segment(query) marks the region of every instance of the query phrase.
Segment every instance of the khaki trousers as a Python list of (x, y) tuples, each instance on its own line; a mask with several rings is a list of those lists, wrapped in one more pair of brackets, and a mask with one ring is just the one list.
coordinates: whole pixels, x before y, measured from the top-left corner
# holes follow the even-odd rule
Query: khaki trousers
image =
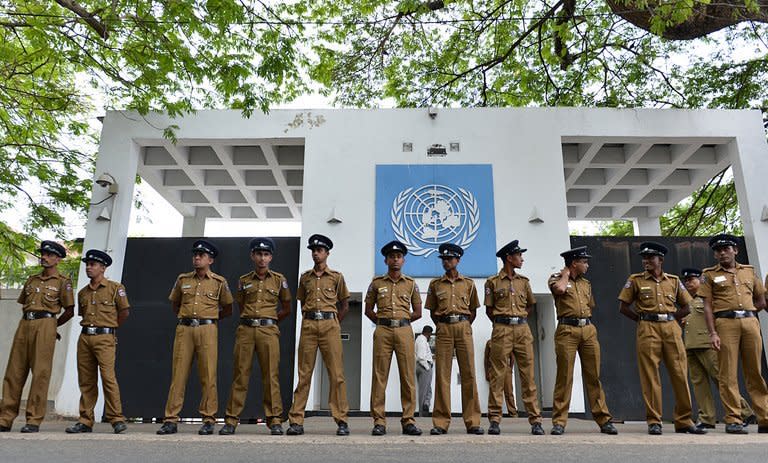
[(719, 318), (715, 320), (716, 329), (721, 340), (721, 346), (719, 354), (719, 385), (721, 398), (725, 411), (725, 422), (729, 424), (734, 423), (741, 423), (741, 414), (740, 395), (738, 385), (738, 364), (740, 359), (747, 390), (760, 426), (768, 426), (768, 389), (761, 373), (761, 362), (762, 340), (759, 319), (755, 318), (730, 319)]
[(488, 406), (488, 417), (491, 422), (500, 422), (502, 415), (502, 405), (504, 398), (504, 385), (506, 381), (510, 355), (514, 355), (521, 383), (523, 403), (528, 414), (529, 423), (541, 423), (541, 414), (534, 374), (533, 338), (528, 324), (512, 325), (494, 323), (491, 340), (490, 363), (490, 378)]
[(509, 414), (513, 417), (517, 417), (517, 413), (516, 400), (514, 390), (514, 383), (513, 370), (511, 366), (508, 366), (505, 374), (504, 387), (504, 398), (507, 405), (507, 409)]
[[(690, 377), (693, 393), (699, 408), (698, 415), (698, 421), (711, 425), (716, 425), (716, 415), (715, 402), (712, 390), (711, 381), (714, 381), (716, 387), (719, 391), (719, 376), (718, 353), (714, 349), (708, 348), (687, 349), (687, 357)], [(753, 414), (752, 408), (744, 398), (740, 396), (741, 419), (743, 421)]]
[(451, 420), (451, 391), (453, 354), (455, 350), (461, 381), (462, 407), (462, 416), (467, 429), (479, 426), (481, 413), (475, 375), (474, 356), (474, 347), (471, 324), (467, 320), (456, 323), (438, 323), (435, 353), (435, 400), (433, 414), (433, 426), (448, 430)]
[(347, 422), (349, 409), (343, 365), (343, 352), (342, 348), (340, 326), (337, 319), (321, 320), (312, 320), (304, 319), (302, 322), (300, 340), (298, 350), (298, 384), (294, 392), (293, 403), (289, 413), (289, 420), (291, 424), (304, 425), (304, 414), (317, 355), (319, 349), (328, 374), (330, 384), (329, 401), (332, 417), (336, 423)]
[(413, 340), (413, 332), (410, 326), (404, 326), (395, 328), (386, 326), (378, 325), (374, 331), (373, 342), (373, 365), (370, 407), (374, 425), (386, 425), (385, 404), (386, 390), (393, 352), (396, 357), (400, 382), (400, 389), (401, 403), (403, 411), (401, 421), (402, 426), (409, 424), (415, 424), (414, 416), (416, 400), (415, 371), (415, 348)]
[(598, 425), (602, 425), (611, 420), (611, 416), (606, 403), (604, 391), (600, 382), (601, 354), (600, 347), (597, 336), (597, 331), (595, 325), (588, 325), (581, 327), (559, 324), (556, 330), (555, 337), (555, 345), (557, 369), (556, 380), (553, 398), (553, 412), (552, 419), (553, 425), (566, 426), (571, 399), (575, 359), (577, 352), (581, 363), (582, 377), (587, 393), (587, 399), (593, 418)]
[(100, 371), (105, 402), (104, 407), (104, 415), (111, 424), (125, 420), (122, 410), (119, 388), (115, 373), (116, 339), (114, 334), (86, 335), (80, 334), (77, 346), (77, 357), (78, 379), (81, 395), (79, 407), (80, 417), (79, 421), (92, 428), (95, 422), (94, 415), (94, 407), (98, 398), (98, 377)]
[(234, 350), (233, 381), (227, 406), (225, 422), (234, 426), (239, 423), (239, 417), (243, 409), (247, 395), (250, 377), (252, 369), (254, 351), (257, 356), (261, 372), (263, 399), (263, 407), (266, 418), (267, 426), (271, 426), (281, 424), (283, 410), (280, 390), (279, 375), (280, 348), (279, 341), (280, 331), (276, 325), (254, 327), (239, 325), (237, 329)]
[(56, 339), (57, 319), (54, 317), (35, 320), (20, 320), (13, 340), (3, 383), (3, 396), (0, 405), (0, 425), (10, 427), (19, 413), (22, 392), (30, 370), (32, 373), (32, 378), (26, 405), (26, 423), (32, 425), (39, 425), (44, 419), (46, 412), (49, 385)]
[(690, 394), (687, 378), (687, 360), (680, 326), (675, 322), (656, 322), (639, 320), (637, 324), (637, 349), (639, 373), (644, 401), (646, 408), (646, 420), (648, 424), (661, 424), (662, 414), (662, 393), (659, 372), (659, 364), (663, 360), (671, 381), (675, 398), (675, 405), (673, 416), (675, 428), (681, 428), (693, 426)]
[(181, 325), (177, 325), (173, 351), (172, 372), (172, 378), (165, 410), (165, 421), (174, 422), (179, 422), (179, 414), (183, 406), (186, 387), (193, 359), (197, 358), (197, 368), (202, 394), (199, 411), (205, 423), (215, 423), (215, 417), (218, 407), (217, 384), (217, 366), (218, 328), (216, 324), (209, 324), (194, 327)]

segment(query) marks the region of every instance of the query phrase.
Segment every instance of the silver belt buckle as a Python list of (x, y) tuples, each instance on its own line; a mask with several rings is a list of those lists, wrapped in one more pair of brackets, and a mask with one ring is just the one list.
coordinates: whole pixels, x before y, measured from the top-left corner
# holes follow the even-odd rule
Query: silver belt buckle
[(390, 319), (389, 322), (390, 327), (395, 328), (400, 326), (400, 321), (395, 319)]
[(583, 318), (579, 318), (581, 319), (578, 319), (578, 325), (579, 327), (583, 327), (587, 325), (587, 320)]
[(746, 310), (733, 310), (734, 314), (739, 318), (744, 318), (744, 317), (746, 314)]
[(448, 319), (450, 323), (456, 323), (460, 321), (460, 316), (458, 315), (453, 314), (448, 316)]
[(191, 319), (190, 321), (190, 325), (188, 326), (195, 327), (196, 327), (200, 325), (199, 319)]
[(94, 335), (98, 332), (97, 331), (96, 327), (92, 327), (88, 326), (90, 327), (86, 327), (86, 334), (90, 335)]
[(311, 312), (311, 314), (310, 319), (315, 320), (322, 320), (323, 318), (323, 316), (321, 312), (318, 312), (314, 311), (316, 312)]
[(25, 312), (24, 315), (24, 319), (27, 320), (34, 320), (34, 313), (32, 312)]
[(520, 324), (520, 317), (514, 316), (512, 317), (510, 317), (510, 323), (513, 324)]

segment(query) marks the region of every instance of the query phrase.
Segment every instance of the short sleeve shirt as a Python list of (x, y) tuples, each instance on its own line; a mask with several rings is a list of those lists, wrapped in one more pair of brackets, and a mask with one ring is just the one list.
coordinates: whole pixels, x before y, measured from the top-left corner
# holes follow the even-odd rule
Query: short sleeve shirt
[(179, 318), (219, 319), (219, 307), (233, 303), (233, 297), (225, 279), (221, 276), (209, 271), (203, 278), (198, 278), (195, 272), (183, 273), (179, 275), (169, 297), (170, 302), (180, 302)]
[(425, 307), (432, 312), (436, 316), (459, 315), (471, 315), (471, 311), (477, 309), (480, 305), (474, 281), (472, 279), (459, 275), (456, 280), (452, 281), (446, 276), (432, 280), (429, 286), (425, 303)]
[(617, 299), (628, 304), (635, 303), (637, 311), (652, 313), (674, 313), (677, 309), (676, 305), (683, 306), (689, 304), (692, 298), (682, 284), (677, 276), (664, 273), (658, 280), (648, 272), (631, 275), (624, 286)]
[(320, 311), (337, 313), (336, 303), (350, 297), (349, 291), (347, 287), (342, 273), (326, 268), (319, 277), (313, 269), (305, 272), (300, 278), (296, 297), (302, 304), (302, 311)]
[(527, 317), (527, 307), (535, 304), (536, 300), (531, 289), (528, 278), (515, 272), (511, 277), (502, 269), (499, 273), (488, 279), (485, 284), (485, 292), (484, 305), (492, 309), (492, 316), (523, 317)]
[(412, 278), (402, 275), (396, 280), (392, 279), (388, 273), (374, 278), (368, 288), (365, 299), (366, 305), (377, 306), (376, 315), (378, 318), (393, 319), (411, 319), (411, 307), (422, 304), (421, 298), (417, 284)]
[(558, 317), (577, 318), (587, 318), (591, 317), (595, 304), (590, 281), (581, 275), (575, 278), (569, 277), (565, 292), (559, 295), (554, 293), (553, 286), (559, 281), (561, 277), (560, 273), (556, 273), (549, 278), (548, 285), (553, 295)]
[(737, 264), (735, 268), (727, 270), (719, 265), (704, 269), (701, 280), (701, 285), (697, 294), (704, 298), (710, 298), (713, 312), (732, 310), (755, 310), (753, 299), (754, 294), (762, 298), (765, 294), (765, 290), (761, 280), (757, 276), (752, 266)]
[(89, 284), (82, 288), (78, 293), (78, 304), (79, 314), (82, 318), (80, 325), (87, 326), (118, 328), (118, 313), (130, 307), (125, 288), (122, 284), (104, 278), (94, 290)]
[(41, 273), (36, 275), (30, 276), (25, 283), (17, 300), (22, 306), (23, 312), (36, 311), (46, 311), (55, 314), (60, 313), (62, 308), (67, 308), (74, 307), (75, 303), (73, 289), (71, 280), (67, 277), (58, 273), (50, 276), (45, 276)]
[(290, 302), (291, 296), (287, 281), (282, 274), (269, 270), (262, 280), (254, 271), (240, 277), (236, 297), (237, 302), (240, 309), (240, 316), (246, 318), (266, 318), (277, 319), (277, 312), (278, 302)]

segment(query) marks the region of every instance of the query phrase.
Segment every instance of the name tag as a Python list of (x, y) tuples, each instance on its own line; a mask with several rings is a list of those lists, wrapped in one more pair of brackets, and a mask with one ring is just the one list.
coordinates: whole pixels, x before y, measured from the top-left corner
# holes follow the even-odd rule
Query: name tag
[(644, 290), (651, 290), (651, 288), (649, 287), (642, 287), (639, 289)]
[(388, 288), (386, 287), (380, 287), (382, 288), (378, 288), (378, 292), (380, 293), (384, 293), (388, 292)]
[(182, 284), (181, 289), (188, 289), (192, 287), (191, 285), (183, 285)]
[(572, 286), (571, 282), (570, 284), (569, 282), (566, 286), (567, 288), (571, 288)]
[(244, 284), (243, 289), (247, 289), (253, 286), (253, 285), (254, 284), (250, 283), (245, 285)]
[(721, 283), (726, 281), (726, 277), (722, 275), (718, 276), (717, 276), (712, 280), (716, 283)]

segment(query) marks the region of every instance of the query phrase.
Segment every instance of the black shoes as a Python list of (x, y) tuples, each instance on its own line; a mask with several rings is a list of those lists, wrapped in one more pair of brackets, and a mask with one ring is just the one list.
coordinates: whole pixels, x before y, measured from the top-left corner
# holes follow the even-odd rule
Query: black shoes
[(662, 428), (661, 424), (656, 423), (648, 425), (648, 434), (651, 435), (661, 435), (662, 433)]
[(498, 435), (500, 434), (500, 430), (499, 423), (497, 422), (491, 421), (489, 426), (488, 433), (490, 435)]
[(484, 434), (484, 430), (483, 428), (478, 426), (474, 426), (467, 429), (467, 434), (478, 435), (482, 435)]
[(66, 427), (65, 432), (70, 434), (83, 433), (91, 433), (92, 431), (92, 427), (90, 427), (80, 422), (77, 423), (67, 428)]
[(758, 433), (768, 433), (768, 426), (758, 426)]
[(614, 425), (611, 421), (609, 421), (600, 426), (600, 432), (606, 434), (613, 435), (617, 435), (618, 431)]
[(557, 424), (558, 425), (554, 425), (551, 431), (551, 435), (562, 435), (566, 432), (564, 426)]
[(753, 414), (743, 420), (743, 426), (745, 426), (757, 424), (757, 419), (756, 415)]
[(716, 427), (715, 425), (701, 422), (700, 422), (695, 425), (695, 426), (700, 429), (715, 429)]
[(283, 435), (284, 432), (281, 424), (275, 424), (271, 426), (270, 427), (270, 434), (273, 435)]
[(213, 434), (214, 428), (214, 427), (213, 423), (205, 422), (199, 429), (198, 434), (201, 435), (209, 435)]
[(164, 435), (173, 434), (177, 433), (177, 424), (173, 422), (164, 422), (160, 429), (156, 432), (159, 435)]
[(125, 422), (121, 421), (119, 421), (112, 424), (114, 434), (118, 434), (122, 433), (127, 430), (127, 426)]
[(291, 424), (290, 424), (288, 429), (286, 433), (288, 435), (303, 435), (304, 433), (304, 429), (303, 425), (293, 423)]
[(10, 432), (11, 428), (10, 426), (0, 426), (0, 432)]
[(422, 435), (422, 430), (411, 423), (405, 425), (402, 429), (402, 435), (418, 436)]
[(236, 429), (234, 425), (226, 423), (219, 431), (218, 434), (221, 435), (234, 435), (236, 431)]
[(338, 436), (348, 436), (350, 433), (347, 423), (342, 421), (338, 423), (338, 426), (336, 434)]
[(448, 432), (446, 429), (438, 427), (433, 427), (430, 431), (430, 435), (444, 435), (448, 433)]
[[(744, 426), (740, 423), (729, 423), (731, 424), (726, 424), (725, 428), (725, 432), (729, 434), (748, 434), (748, 430), (744, 428)], [(758, 427), (758, 431), (759, 433), (759, 429)]]
[(385, 426), (377, 424), (373, 427), (371, 434), (373, 436), (382, 436), (386, 434), (386, 430)]
[(26, 425), (22, 427), (20, 431), (22, 433), (35, 433), (39, 432), (39, 425), (25, 424)]
[(706, 429), (695, 427), (697, 426), (690, 426), (682, 428), (677, 428), (675, 429), (675, 433), (680, 433), (691, 434), (702, 435), (707, 433)]
[(544, 435), (545, 433), (542, 427), (541, 423), (535, 423), (531, 425), (531, 434), (534, 435)]

